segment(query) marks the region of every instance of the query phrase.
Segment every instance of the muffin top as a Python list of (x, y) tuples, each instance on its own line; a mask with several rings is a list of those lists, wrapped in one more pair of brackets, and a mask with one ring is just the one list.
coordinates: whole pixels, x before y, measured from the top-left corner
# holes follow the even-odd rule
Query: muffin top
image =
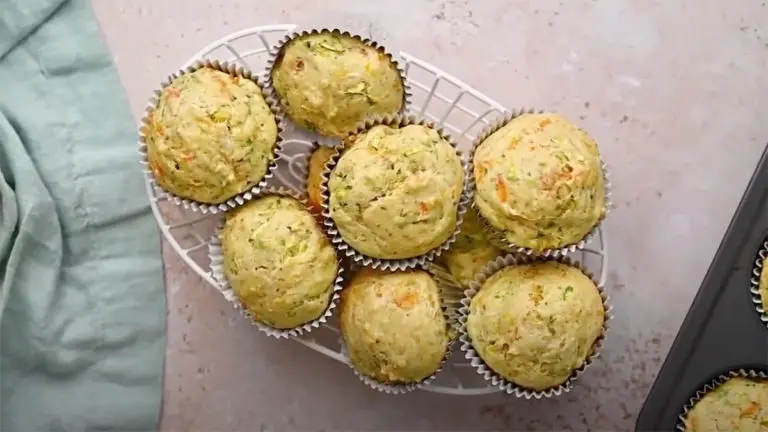
[(329, 177), (330, 213), (343, 239), (356, 250), (371, 257), (383, 259), (409, 258), (424, 254), (448, 240), (456, 228), (458, 204), (464, 183), (464, 174), (460, 158), (453, 147), (433, 129), (422, 125), (409, 125), (401, 128), (378, 125), (356, 136), (340, 158)]
[(278, 131), (276, 120), (265, 100), (259, 87), (254, 81), (235, 76), (207, 67), (183, 74), (162, 90), (157, 107), (149, 112), (144, 132), (148, 163), (159, 186), (179, 197), (210, 204), (221, 203), (263, 180), (273, 159), (273, 149), (277, 141)]
[(734, 377), (724, 383), (708, 393), (692, 407), (685, 419), (685, 430), (691, 432), (723, 432), (730, 431), (753, 432), (763, 432), (768, 430), (768, 380)]
[(764, 260), (763, 263), (759, 283), (759, 292), (763, 308), (768, 314), (768, 269), (765, 268), (768, 266), (768, 260)]
[(474, 208), (470, 208), (464, 216), (460, 232), (455, 242), (448, 251), (444, 252), (440, 259), (457, 281), (462, 285), (467, 286), (489, 261), (493, 260), (502, 254), (500, 250), (491, 245)]
[(578, 242), (592, 230), (606, 212), (604, 174), (596, 142), (582, 130), (558, 114), (525, 114), (513, 119), (482, 142), (474, 152), (474, 177), (477, 185), (475, 200), (482, 216), (492, 225), (505, 233), (507, 240), (513, 244), (538, 250), (561, 247)]
[(364, 269), (354, 277), (343, 291), (340, 306), (340, 327), (352, 364), (359, 372), (380, 382), (390, 384), (419, 382), (434, 374), (439, 368), (449, 344), (450, 336), (447, 322), (442, 312), (439, 288), (433, 278), (426, 272), (419, 270), (400, 272), (392, 272)]
[(326, 31), (318, 34), (304, 35), (293, 39), (284, 46), (271, 72), (273, 85), (285, 108), (286, 113), (290, 119), (308, 129), (326, 136), (342, 137), (354, 131), (357, 125), (368, 117), (395, 114), (401, 110), (404, 100), (404, 88), (401, 75), (393, 61), (384, 53), (350, 36)]
[(253, 200), (227, 214), (221, 238), (225, 275), (244, 308), (252, 313), (256, 320), (276, 328), (285, 329), (297, 327), (322, 316), (329, 304), (338, 267), (337, 258), (330, 242), (313, 217), (298, 200), (289, 197), (270, 195)]
[(467, 322), (467, 331), (473, 346), (480, 356), (491, 369), (506, 379), (524, 388), (540, 391), (563, 384), (575, 369), (581, 367), (592, 352), (594, 344), (602, 332), (605, 317), (601, 295), (593, 282), (577, 268), (557, 262), (538, 262), (503, 268), (486, 280), (477, 294), (471, 300)]
[(333, 148), (320, 146), (311, 154), (308, 165), (307, 189), (310, 208), (317, 214), (321, 213), (322, 196), (321, 195), (322, 177), (321, 177), (327, 162), (335, 152)]

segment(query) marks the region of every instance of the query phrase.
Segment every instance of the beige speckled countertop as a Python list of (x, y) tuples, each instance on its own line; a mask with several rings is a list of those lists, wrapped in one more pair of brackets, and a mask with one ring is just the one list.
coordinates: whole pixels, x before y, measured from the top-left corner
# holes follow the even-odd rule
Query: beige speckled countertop
[(574, 429), (629, 430), (716, 249), (768, 138), (766, 126), (768, 86), (768, 6), (759, 0), (716, 1), (596, 0), (483, 0), (300, 1), (117, 0), (93, 2), (137, 119), (151, 90), (170, 71), (177, 68), (202, 46), (232, 31), (255, 25), (301, 21), (332, 9), (370, 16), (413, 54), (434, 63), (509, 107), (534, 106), (558, 110), (580, 121), (598, 140), (612, 171), (616, 207), (607, 223), (611, 258), (608, 288), (614, 303), (615, 320), (601, 359), (586, 373), (571, 393), (555, 401), (525, 401), (496, 395), (477, 397), (453, 397), (421, 392), (399, 397), (381, 395), (361, 385), (347, 367), (295, 343), (274, 341), (250, 328), (218, 293), (187, 269), (170, 248), (165, 249), (169, 302), (169, 341), (162, 429), (168, 431), (303, 430), (551, 430)]

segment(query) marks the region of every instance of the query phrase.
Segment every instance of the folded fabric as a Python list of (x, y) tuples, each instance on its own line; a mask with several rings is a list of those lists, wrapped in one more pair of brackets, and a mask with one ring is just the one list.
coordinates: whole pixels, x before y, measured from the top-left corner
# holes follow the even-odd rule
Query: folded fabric
[(158, 230), (151, 214), (138, 161), (135, 130), (122, 89), (86, 0), (0, 0), (0, 284), (0, 429), (4, 432), (109, 430), (122, 431), (146, 431), (156, 429), (161, 405), (163, 364), (165, 349), (165, 297)]

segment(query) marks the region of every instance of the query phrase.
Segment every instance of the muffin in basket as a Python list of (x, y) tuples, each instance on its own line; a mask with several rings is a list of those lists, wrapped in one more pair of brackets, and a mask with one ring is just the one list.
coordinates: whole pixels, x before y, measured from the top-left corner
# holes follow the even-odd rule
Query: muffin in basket
[(330, 172), (328, 179), (328, 210), (341, 238), (357, 252), (376, 259), (405, 259), (421, 256), (451, 239), (457, 227), (458, 210), (464, 186), (464, 171), (461, 159), (454, 147), (433, 128), (420, 124), (396, 125), (378, 124), (347, 139), (348, 145)]
[(369, 117), (396, 114), (403, 109), (405, 101), (405, 88), (402, 75), (393, 59), (383, 50), (346, 33), (325, 30), (296, 36), (281, 46), (270, 72), (272, 85), (288, 117), (301, 126), (325, 136), (341, 138), (354, 131), (357, 124)]
[(759, 432), (768, 430), (768, 380), (759, 378), (733, 377), (706, 394), (691, 407), (684, 419), (685, 430), (689, 432), (749, 431)]
[(278, 138), (278, 127), (275, 115), (266, 101), (258, 84), (250, 79), (232, 75), (210, 67), (204, 67), (182, 74), (161, 91), (157, 105), (149, 112), (143, 129), (144, 139), (147, 145), (147, 161), (156, 183), (163, 189), (179, 197), (207, 204), (221, 203), (257, 184), (265, 177), (275, 156), (275, 148)]
[(257, 321), (278, 329), (288, 329), (297, 327), (321, 317), (329, 306), (338, 269), (337, 258), (329, 240), (314, 218), (300, 201), (288, 196), (268, 195), (253, 200), (228, 213), (221, 234), (221, 246), (224, 259), (224, 270), (226, 277), (244, 308)]
[(489, 277), (471, 300), (466, 323), (466, 331), (472, 346), (490, 369), (503, 378), (525, 389), (540, 391), (557, 387), (566, 382), (573, 372), (581, 367), (593, 352), (596, 342), (603, 332), (605, 313), (602, 297), (594, 282), (577, 267), (554, 261), (547, 261), (504, 267)]
[(322, 146), (318, 146), (311, 154), (308, 165), (307, 184), (307, 188), (308, 200), (310, 207), (314, 213), (319, 215), (322, 210), (322, 174), (328, 161), (335, 152), (333, 148)]
[(419, 270), (398, 272), (380, 271), (367, 268), (356, 274), (342, 292), (340, 304), (340, 329), (352, 366), (361, 374), (383, 384), (399, 384), (418, 383), (435, 374), (440, 368), (449, 346), (451, 337), (449, 326), (441, 308), (441, 299), (438, 285), (427, 272)]
[(606, 212), (606, 189), (603, 168), (596, 142), (585, 132), (558, 114), (548, 113), (539, 114), (527, 113), (512, 118), (476, 145), (473, 155), (474, 177), (476, 184), (475, 203), (481, 215), (506, 245), (527, 248), (537, 251), (560, 248), (575, 244), (585, 238), (603, 218)]
[(491, 244), (474, 208), (470, 208), (465, 215), (455, 242), (450, 249), (442, 254), (440, 262), (460, 285), (467, 286), (487, 263), (502, 255), (502, 251)]

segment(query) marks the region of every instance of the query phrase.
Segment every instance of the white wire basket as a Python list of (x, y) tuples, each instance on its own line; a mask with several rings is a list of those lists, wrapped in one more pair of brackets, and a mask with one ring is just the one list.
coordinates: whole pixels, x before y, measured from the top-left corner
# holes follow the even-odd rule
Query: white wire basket
[[(468, 151), (473, 140), (491, 121), (507, 112), (500, 104), (438, 68), (405, 52), (400, 52), (398, 60), (402, 62), (413, 94), (408, 113), (423, 116), (449, 131), (464, 152)], [(218, 286), (212, 275), (208, 253), (208, 244), (221, 215), (200, 214), (180, 207), (168, 201), (160, 191), (154, 189), (146, 173), (146, 185), (154, 215), (162, 233), (170, 245), (182, 258), (184, 262), (214, 288)], [(228, 35), (204, 47), (185, 64), (182, 69), (201, 59), (216, 59), (239, 63), (255, 73), (266, 73), (266, 64), (270, 50), (294, 25), (282, 24), (248, 28)], [(437, 379), (422, 389), (438, 393), (457, 395), (481, 395), (500, 391), (481, 377), (456, 348), (454, 353)], [(311, 143), (308, 135), (289, 125), (284, 146), (286, 153), (277, 170), (273, 183), (300, 190), (304, 182)], [(294, 339), (304, 345), (339, 362), (348, 363), (340, 348), (337, 321), (332, 318), (327, 325)], [(582, 263), (605, 283), (607, 271), (607, 241), (600, 229), (592, 242), (571, 256)]]

